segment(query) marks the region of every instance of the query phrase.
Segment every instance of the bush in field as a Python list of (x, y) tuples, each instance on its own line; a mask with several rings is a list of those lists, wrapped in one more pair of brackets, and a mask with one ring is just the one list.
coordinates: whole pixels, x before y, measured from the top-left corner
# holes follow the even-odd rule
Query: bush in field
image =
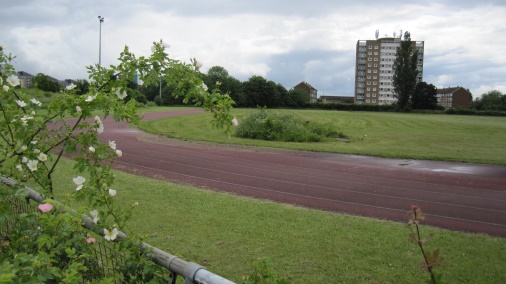
[(259, 111), (252, 114), (243, 119), (236, 129), (235, 136), (243, 138), (258, 139), (271, 141), (294, 142), (320, 142), (328, 140), (330, 138), (340, 138), (345, 137), (342, 133), (334, 129), (332, 125), (300, 120), (292, 115), (286, 114), (281, 114), (269, 111), (265, 109), (260, 109)]
[[(123, 192), (113, 189), (114, 176), (112, 166), (115, 159), (122, 156), (121, 141), (104, 141), (98, 137), (106, 130), (101, 117), (94, 115), (97, 109), (104, 114), (103, 118), (110, 116), (116, 121), (126, 121), (135, 125), (141, 120), (135, 108), (140, 102), (128, 99), (128, 95), (139, 100), (144, 96), (134, 89), (130, 78), (137, 74), (145, 84), (155, 84), (163, 80), (174, 87), (174, 95), (182, 96), (185, 102), (199, 106), (213, 114), (212, 125), (230, 130), (233, 118), (230, 112), (233, 102), (230, 97), (215, 89), (210, 92), (200, 78), (201, 63), (193, 59), (190, 64), (169, 58), (165, 50), (167, 46), (161, 41), (153, 43), (151, 56), (138, 58), (125, 47), (119, 58), (119, 65), (106, 67), (98, 65), (87, 67), (92, 81), (86, 94), (77, 95), (76, 85), (71, 84), (54, 96), (46, 95), (48, 91), (19, 89), (20, 81), (11, 63), (14, 57), (0, 48), (0, 180), (0, 283), (155, 283), (155, 272), (164, 272), (150, 260), (149, 249), (143, 249), (142, 237), (134, 232), (123, 233), (136, 205), (121, 206), (114, 200)], [(75, 161), (75, 177), (66, 177), (67, 183), (74, 182), (63, 203), (55, 201), (56, 191), (64, 189), (53, 179), (64, 152)], [(36, 186), (40, 204), (35, 208), (24, 210), (15, 200), (21, 200), (34, 193), (26, 188), (27, 183)], [(99, 260), (92, 254), (99, 249), (96, 242), (103, 243), (113, 251)], [(107, 258), (114, 258), (116, 263), (102, 263)], [(115, 272), (109, 272), (103, 267), (112, 267)], [(79, 205), (79, 211), (70, 210), (75, 205)], [(10, 186), (4, 184), (5, 180), (12, 181)], [(89, 231), (82, 228), (85, 223)]]

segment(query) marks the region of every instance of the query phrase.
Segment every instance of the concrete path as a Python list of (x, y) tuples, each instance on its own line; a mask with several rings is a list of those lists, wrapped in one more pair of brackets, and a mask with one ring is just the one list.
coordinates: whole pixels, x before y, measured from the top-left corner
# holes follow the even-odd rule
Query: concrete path
[[(411, 205), (419, 205), (426, 214), (426, 224), (456, 230), (485, 233), (506, 238), (506, 167), (458, 163), (414, 160), (387, 159), (374, 157), (233, 146), (226, 146), (168, 139), (145, 133), (134, 128), (130, 128), (124, 123), (115, 123), (108, 119), (104, 121), (105, 131), (99, 137), (105, 141), (115, 140), (124, 155), (116, 161), (116, 168), (124, 171), (149, 177), (202, 187), (328, 211), (407, 222), (408, 218), (407, 212)], [(145, 120), (203, 112), (200, 109), (145, 114)]]

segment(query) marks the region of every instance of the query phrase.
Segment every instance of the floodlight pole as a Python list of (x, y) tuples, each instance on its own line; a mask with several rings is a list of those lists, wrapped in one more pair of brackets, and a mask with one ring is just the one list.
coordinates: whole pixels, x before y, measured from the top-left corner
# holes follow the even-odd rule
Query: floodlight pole
[(98, 16), (98, 17), (100, 24), (99, 41), (99, 66), (101, 66), (101, 26), (104, 21), (104, 17)]

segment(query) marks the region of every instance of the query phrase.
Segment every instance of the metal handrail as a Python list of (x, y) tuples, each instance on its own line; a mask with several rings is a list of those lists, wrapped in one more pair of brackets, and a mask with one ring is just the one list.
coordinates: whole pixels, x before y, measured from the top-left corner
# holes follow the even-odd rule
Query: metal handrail
[[(154, 262), (158, 265), (167, 268), (171, 273), (171, 279), (169, 279), (170, 283), (176, 283), (176, 276), (182, 276), (185, 280), (185, 284), (205, 284), (233, 284), (235, 283), (218, 275), (208, 271), (202, 266), (193, 262), (188, 262), (144, 242), (141, 245), (141, 249), (148, 252)], [(35, 201), (40, 204), (44, 199), (42, 195), (31, 188), (24, 186), (28, 193), (27, 198)], [(88, 229), (93, 229), (96, 225), (89, 216), (83, 216), (83, 226)], [(8, 186), (13, 187), (17, 185), (16, 181), (10, 178), (1, 175), (1, 181)], [(126, 234), (120, 231), (117, 237), (120, 241), (128, 236)], [(99, 232), (100, 236), (104, 236), (104, 230), (102, 228)], [(79, 214), (74, 210), (69, 210), (70, 213)], [(55, 201), (55, 203), (60, 204), (59, 202)]]

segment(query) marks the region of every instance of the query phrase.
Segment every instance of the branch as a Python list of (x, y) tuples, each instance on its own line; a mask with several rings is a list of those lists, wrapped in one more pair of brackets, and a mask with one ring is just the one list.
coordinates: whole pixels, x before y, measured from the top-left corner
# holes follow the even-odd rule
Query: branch
[[(51, 174), (54, 172), (55, 168), (59, 161), (62, 155), (65, 148), (63, 147), (62, 147), (55, 162), (52, 167), (48, 173), (48, 179), (51, 179)], [(71, 133), (76, 129), (83, 117), (82, 115), (81, 115), (76, 123), (73, 127)], [(60, 143), (65, 143), (70, 139), (70, 135), (69, 135)], [(52, 187), (51, 189), (51, 194), (52, 192)]]
[[(14, 135), (11, 128), (9, 123), (8, 122), (7, 116), (4, 109), (2, 104), (0, 102), (0, 107), (2, 112), (8, 129), (11, 136), (12, 141), (14, 141)], [(3, 134), (2, 137), (9, 146), (13, 147), (13, 144), (9, 143), (8, 140), (3, 137)]]
[[(14, 90), (13, 93), (18, 100), (22, 100), (20, 98)], [(23, 108), (25, 107), (21, 107), (21, 108), (24, 114), (25, 113), (26, 115), (26, 110)]]

